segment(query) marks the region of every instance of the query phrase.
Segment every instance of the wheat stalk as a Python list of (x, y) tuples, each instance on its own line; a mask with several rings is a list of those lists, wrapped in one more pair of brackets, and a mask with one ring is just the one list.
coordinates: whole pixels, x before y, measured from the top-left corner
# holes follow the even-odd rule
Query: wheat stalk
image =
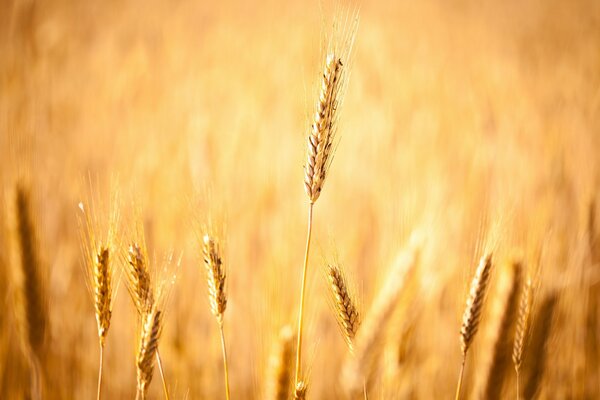
[(227, 298), (225, 288), (226, 273), (223, 264), (220, 247), (216, 239), (205, 233), (203, 240), (203, 248), (204, 262), (207, 274), (209, 298), (212, 313), (216, 317), (219, 327), (224, 368), (225, 382), (226, 399), (229, 400), (230, 396), (228, 370), (228, 364), (224, 333), (223, 314), (226, 308), (227, 302)]
[(19, 293), (20, 314), (19, 319), (22, 325), (23, 342), (32, 368), (32, 393), (35, 398), (41, 398), (42, 383), (41, 368), (40, 364), (43, 360), (45, 355), (45, 341), (48, 324), (48, 315), (43, 286), (41, 266), (39, 260), (35, 228), (30, 207), (30, 199), (28, 191), (22, 186), (17, 185), (15, 202), (17, 219), (16, 225), (19, 260), (21, 276), (21, 285)]
[(304, 179), (305, 189), (309, 199), (308, 222), (307, 235), (301, 287), (296, 356), (295, 385), (299, 384), (301, 369), (304, 306), (307, 274), (312, 228), (313, 206), (320, 195), (331, 159), (334, 130), (335, 113), (337, 109), (337, 102), (340, 84), (342, 61), (333, 54), (328, 54), (326, 61), (320, 93), (310, 135), (308, 141), (307, 162), (305, 166), (305, 175)]
[[(155, 301), (155, 296), (149, 270), (147, 254), (141, 245), (134, 243), (129, 246), (127, 258), (127, 266), (125, 274), (127, 278), (129, 292), (138, 313), (140, 317), (153, 308)], [(167, 400), (169, 399), (169, 395), (159, 350), (157, 347), (156, 352), (156, 357), (165, 396)]]
[(341, 270), (338, 266), (329, 265), (327, 269), (327, 274), (329, 281), (335, 309), (336, 318), (344, 336), (346, 342), (351, 352), (354, 348), (353, 341), (360, 324), (360, 316), (347, 286), (345, 279)]
[(146, 311), (142, 318), (141, 332), (136, 356), (137, 378), (137, 392), (136, 399), (141, 400), (145, 400), (148, 388), (152, 378), (154, 365), (153, 362), (162, 330), (162, 313), (154, 307)]
[(83, 237), (83, 247), (86, 251), (86, 257), (89, 264), (87, 271), (93, 298), (99, 343), (99, 362), (97, 396), (97, 400), (101, 399), (104, 348), (111, 320), (113, 299), (112, 295), (113, 289), (113, 255), (112, 251), (118, 219), (117, 197), (115, 197), (112, 211), (108, 224), (108, 233), (106, 239), (96, 239), (95, 232), (98, 227), (93, 224), (91, 214), (86, 212), (82, 202), (78, 205), (83, 215), (83, 221), (80, 218), (80, 225), (84, 221), (85, 225), (83, 233), (88, 235)]
[(516, 373), (517, 385), (517, 400), (520, 396), (519, 388), (520, 378), (520, 373), (525, 342), (528, 331), (532, 299), (532, 288), (531, 279), (528, 278), (522, 291), (515, 334), (512, 357)]
[(455, 399), (460, 399), (460, 394), (467, 352), (478, 330), (481, 315), (491, 274), (492, 264), (492, 255), (489, 253), (482, 257), (476, 271), (471, 283), (469, 295), (466, 302), (466, 306), (463, 315), (460, 333), (462, 359)]
[(519, 295), (522, 284), (522, 272), (523, 268), (520, 262), (516, 261), (509, 264), (503, 271), (499, 285), (498, 293), (495, 299), (495, 306), (492, 321), (495, 324), (491, 327), (492, 337), (492, 348), (489, 354), (491, 355), (490, 361), (487, 366), (487, 374), (484, 374), (482, 398), (487, 399), (497, 399), (501, 396), (504, 380), (510, 361), (511, 349), (514, 337), (515, 316), (517, 312), (519, 304)]
[(293, 364), (294, 338), (293, 330), (289, 325), (281, 329), (277, 343), (273, 352), (270, 358), (269, 369), (269, 377), (267, 383), (266, 399), (277, 400), (289, 400)]

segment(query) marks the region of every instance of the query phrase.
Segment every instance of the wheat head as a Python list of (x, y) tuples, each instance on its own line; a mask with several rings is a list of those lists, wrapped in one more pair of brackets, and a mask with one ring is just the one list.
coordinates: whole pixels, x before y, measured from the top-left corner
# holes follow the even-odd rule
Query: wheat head
[(460, 333), (462, 356), (465, 357), (474, 337), (478, 330), (479, 324), (492, 269), (492, 255), (489, 253), (482, 257), (478, 266), (475, 274), (471, 283), (470, 290), (463, 316)]
[(212, 313), (217, 319), (220, 325), (222, 322), (223, 316), (227, 303), (227, 298), (225, 290), (225, 284), (226, 274), (221, 255), (219, 245), (216, 239), (206, 234), (203, 239), (203, 248), (204, 262), (207, 273), (207, 277), (209, 297), (210, 304)]
[(308, 137), (308, 147), (304, 181), (305, 189), (311, 203), (315, 203), (320, 195), (331, 160), (335, 130), (336, 114), (338, 103), (338, 96), (340, 88), (342, 69), (343, 65), (341, 59), (331, 52), (326, 59), (319, 97), (310, 133)]
[(162, 312), (154, 307), (146, 312), (142, 317), (141, 331), (136, 356), (137, 378), (137, 388), (140, 398), (144, 400), (153, 375), (155, 354), (157, 350), (162, 328)]
[(336, 313), (336, 318), (344, 336), (346, 342), (350, 350), (353, 351), (353, 341), (360, 324), (360, 316), (348, 288), (347, 283), (341, 270), (338, 266), (330, 265), (326, 268)]

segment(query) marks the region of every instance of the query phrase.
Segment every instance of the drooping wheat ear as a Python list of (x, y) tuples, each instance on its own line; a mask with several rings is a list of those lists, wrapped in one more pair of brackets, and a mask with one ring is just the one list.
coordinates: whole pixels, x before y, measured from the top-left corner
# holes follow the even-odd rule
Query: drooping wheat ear
[(490, 360), (486, 367), (487, 369), (487, 374), (483, 374), (484, 379), (483, 390), (481, 398), (493, 400), (501, 397), (504, 382), (510, 364), (511, 348), (513, 344), (514, 335), (515, 319), (519, 304), (519, 295), (522, 284), (522, 266), (520, 262), (516, 261), (510, 263), (503, 271), (499, 284), (498, 293), (495, 299), (492, 321), (493, 325), (490, 330), (492, 334), (491, 339), (492, 348), (488, 354), (491, 355)]
[(522, 290), (518, 313), (518, 316), (514, 340), (512, 357), (517, 377), (517, 397), (519, 397), (519, 378), (526, 338), (528, 333), (532, 299), (532, 286), (531, 279), (528, 278)]
[(266, 399), (273, 400), (288, 400), (290, 396), (290, 392), (293, 369), (294, 335), (291, 326), (285, 326), (281, 331), (276, 345), (270, 359), (266, 395)]
[(523, 390), (523, 398), (528, 399), (536, 398), (539, 389), (545, 372), (548, 355), (548, 344), (553, 333), (554, 323), (554, 316), (559, 300), (559, 294), (554, 292), (546, 295), (542, 301), (538, 312), (533, 315), (531, 329), (531, 338), (524, 362), (525, 384)]
[(20, 257), (20, 268), (22, 279), (20, 298), (21, 308), (24, 314), (19, 318), (23, 324), (24, 341), (34, 357), (39, 361), (43, 357), (45, 350), (45, 340), (48, 322), (47, 307), (43, 290), (42, 274), (38, 254), (37, 241), (33, 219), (31, 214), (29, 194), (23, 187), (19, 186), (16, 193), (17, 236), (18, 248), (18, 253)]
[(294, 392), (294, 400), (305, 400), (307, 396), (308, 385), (303, 381), (299, 381), (296, 385)]
[(136, 357), (137, 377), (137, 400), (143, 400), (146, 398), (147, 391), (152, 379), (154, 366), (154, 359), (162, 329), (162, 312), (155, 307), (145, 312), (142, 318), (141, 330)]
[(320, 195), (331, 160), (332, 151), (335, 132), (336, 113), (338, 104), (338, 96), (340, 88), (342, 69), (343, 65), (341, 59), (333, 53), (327, 55), (319, 97), (310, 134), (308, 138), (308, 148), (307, 161), (305, 167), (305, 189), (311, 203), (315, 203)]
[(97, 251), (94, 264), (93, 277), (93, 284), (95, 305), (95, 309), (99, 338), (101, 347), (104, 347), (105, 341), (110, 325), (111, 316), (112, 276), (112, 272), (110, 266), (110, 251), (108, 247), (102, 246)]
[(420, 250), (420, 244), (412, 243), (401, 252), (395, 261), (385, 285), (376, 297), (355, 338), (355, 346), (354, 353), (348, 357), (342, 370), (341, 380), (348, 393), (350, 398), (366, 395), (375, 374), (380, 351), (384, 344), (384, 338), (387, 326), (395, 309), (401, 294), (415, 272), (419, 262)]
[(225, 290), (225, 281), (226, 275), (222, 260), (218, 243), (214, 238), (206, 234), (203, 239), (203, 249), (204, 261), (207, 273), (208, 288), (209, 294), (209, 299), (212, 313), (216, 317), (219, 324), (222, 324), (223, 314), (226, 308), (227, 302), (227, 298)]
[(154, 302), (154, 297), (152, 289), (152, 284), (150, 276), (146, 256), (141, 248), (138, 244), (134, 243), (129, 247), (127, 260), (128, 268), (126, 274), (128, 281), (128, 287), (137, 310), (140, 315), (153, 306)]
[(482, 257), (476, 271), (472, 281), (463, 316), (460, 334), (462, 357), (461, 366), (455, 399), (459, 399), (467, 353), (476, 333), (477, 333), (492, 269), (492, 254), (488, 253)]
[(360, 316), (348, 288), (343, 274), (341, 270), (338, 266), (328, 265), (327, 272), (336, 313), (336, 318), (344, 336), (346, 342), (351, 352), (354, 348), (353, 340), (360, 324)]

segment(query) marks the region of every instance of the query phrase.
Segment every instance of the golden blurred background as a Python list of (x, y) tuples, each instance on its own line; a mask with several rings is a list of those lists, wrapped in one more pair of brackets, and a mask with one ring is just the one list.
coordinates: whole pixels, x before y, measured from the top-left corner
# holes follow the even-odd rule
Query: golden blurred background
[[(77, 207), (91, 192), (106, 204), (117, 187), (125, 222), (134, 202), (141, 210), (149, 252), (159, 258), (171, 252), (182, 257), (168, 306), (160, 348), (172, 399), (224, 399), (220, 344), (216, 325), (209, 308), (197, 224), (216, 213), (225, 229), (228, 302), (225, 318), (232, 399), (264, 398), (269, 355), (281, 326), (296, 323), (308, 203), (302, 182), (308, 133), (323, 61), (323, 41), (337, 7), (326, 2), (149, 0), (145, 2), (48, 0), (4, 0), (0, 5), (0, 177), (2, 185), (0, 284), (0, 398), (25, 398), (29, 384), (28, 364), (19, 344), (10, 251), (12, 192), (18, 179), (26, 181), (31, 192), (50, 319), (44, 398), (85, 399), (96, 396), (98, 349), (93, 303), (86, 286)], [(469, 282), (483, 249), (492, 246), (499, 264), (517, 251), (535, 281), (538, 304), (547, 292), (560, 292), (547, 360), (536, 396), (551, 399), (591, 399), (599, 397), (600, 229), (590, 222), (600, 217), (600, 1), (570, 1), (365, 1), (360, 2), (360, 16), (348, 87), (340, 113), (339, 142), (325, 188), (315, 208), (304, 359), (309, 372), (309, 399), (344, 398), (338, 375), (347, 353), (327, 299), (324, 265), (338, 261), (355, 284), (364, 313), (381, 286), (389, 266), (414, 230), (425, 232), (426, 242), (419, 270), (419, 287), (386, 337), (384, 368), (369, 398), (443, 399), (454, 395), (461, 359), (458, 333)], [(134, 398), (136, 315), (124, 286), (117, 291), (105, 354), (103, 398)], [(464, 374), (466, 397), (477, 381), (485, 333), (485, 320)], [(149, 398), (162, 398), (160, 379), (155, 372)], [(513, 379), (505, 392), (515, 396)], [(534, 368), (538, 355), (524, 366)]]

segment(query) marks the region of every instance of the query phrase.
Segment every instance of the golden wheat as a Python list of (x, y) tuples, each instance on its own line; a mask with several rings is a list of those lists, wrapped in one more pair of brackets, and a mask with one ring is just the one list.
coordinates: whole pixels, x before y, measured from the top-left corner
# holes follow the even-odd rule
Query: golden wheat
[(223, 316), (227, 303), (227, 298), (225, 290), (225, 284), (226, 274), (219, 245), (216, 238), (212, 237), (206, 233), (203, 238), (203, 248), (204, 262), (207, 274), (209, 298), (212, 314), (216, 317), (219, 327), (224, 368), (226, 400), (229, 400), (230, 396), (227, 352), (226, 348), (224, 331)]
[(137, 378), (137, 399), (142, 400), (146, 399), (147, 391), (153, 376), (154, 360), (155, 354), (158, 348), (158, 344), (162, 330), (162, 312), (154, 307), (146, 311), (142, 317), (141, 331), (136, 356)]
[(332, 294), (336, 318), (343, 334), (350, 351), (354, 349), (353, 341), (360, 324), (360, 317), (354, 301), (348, 289), (347, 284), (340, 268), (336, 266), (330, 265), (327, 268), (327, 273)]
[(378, 294), (367, 314), (355, 339), (355, 345), (354, 354), (347, 359), (342, 370), (341, 379), (350, 397), (355, 397), (359, 394), (366, 394), (371, 384), (380, 352), (383, 345), (386, 328), (396, 307), (398, 300), (404, 289), (416, 271), (419, 261), (422, 244), (412, 239), (410, 244), (402, 250), (396, 259), (384, 286)]
[(472, 280), (468, 297), (463, 315), (460, 334), (462, 357), (461, 366), (455, 399), (459, 399), (462, 385), (462, 381), (467, 352), (478, 330), (480, 320), (492, 269), (492, 256), (490, 252), (482, 257)]
[(494, 299), (494, 309), (491, 317), (492, 327), (491, 348), (488, 354), (491, 356), (485, 370), (480, 376), (483, 377), (480, 398), (493, 400), (501, 397), (506, 374), (508, 369), (514, 336), (515, 318), (519, 304), (519, 295), (521, 287), (523, 266), (518, 260), (510, 263), (503, 269), (499, 282), (498, 292)]
[(528, 333), (532, 299), (532, 286), (531, 279), (528, 278), (522, 290), (518, 313), (518, 316), (514, 340), (512, 358), (516, 373), (517, 385), (516, 390), (518, 399), (520, 395), (519, 391), (520, 389), (519, 384), (521, 367), (526, 339)]
[(288, 400), (290, 396), (291, 381), (293, 368), (294, 336), (291, 326), (284, 326), (281, 330), (273, 352), (270, 358), (266, 394), (265, 398), (272, 400)]

